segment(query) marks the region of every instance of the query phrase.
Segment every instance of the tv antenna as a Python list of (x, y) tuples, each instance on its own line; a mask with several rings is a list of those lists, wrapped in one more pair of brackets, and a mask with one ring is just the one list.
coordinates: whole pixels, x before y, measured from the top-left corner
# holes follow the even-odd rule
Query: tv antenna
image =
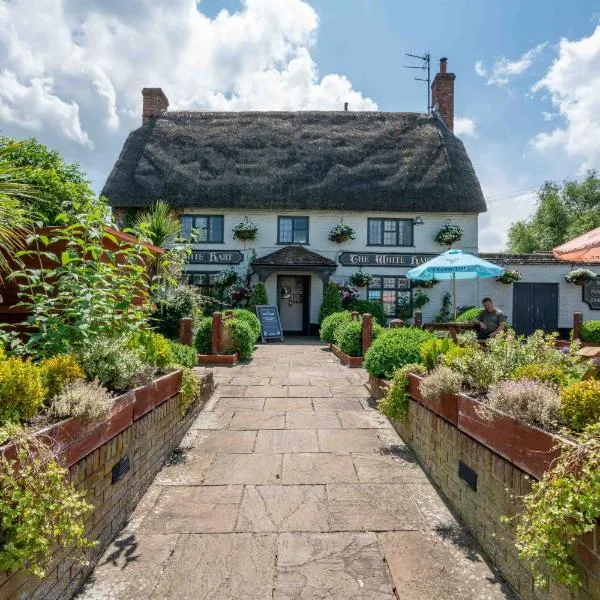
[(414, 69), (418, 69), (427, 71), (427, 78), (421, 78), (415, 77), (415, 80), (425, 82), (427, 83), (427, 113), (431, 113), (431, 83), (430, 60), (430, 53), (425, 53), (423, 56), (409, 53), (406, 53), (406, 56), (421, 61), (421, 65), (405, 65), (405, 68)]

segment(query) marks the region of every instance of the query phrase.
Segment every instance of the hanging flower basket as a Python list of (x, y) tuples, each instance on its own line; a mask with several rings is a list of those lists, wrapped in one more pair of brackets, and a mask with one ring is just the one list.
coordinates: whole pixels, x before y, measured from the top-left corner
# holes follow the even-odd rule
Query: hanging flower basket
[(415, 280), (413, 283), (413, 287), (426, 289), (430, 289), (432, 288), (439, 283), (439, 280), (431, 279), (433, 280)]
[(342, 223), (335, 226), (330, 232), (329, 236), (329, 240), (338, 243), (342, 243), (346, 241), (355, 239), (355, 231), (351, 226)]
[(241, 240), (256, 240), (258, 232), (258, 227), (252, 222), (247, 220), (236, 225), (232, 230), (234, 238)]
[(235, 270), (230, 268), (225, 270), (221, 272), (215, 277), (215, 281), (216, 285), (224, 287), (228, 287), (232, 285), (238, 281), (238, 275)]
[(365, 272), (359, 271), (352, 274), (349, 278), (349, 283), (354, 286), (361, 288), (366, 287), (370, 284), (373, 278), (371, 274)]
[(521, 280), (522, 276), (520, 272), (516, 270), (506, 270), (504, 274), (496, 278), (496, 282), (497, 281), (504, 284), (511, 284)]
[(586, 269), (577, 269), (572, 271), (571, 271), (565, 276), (565, 280), (569, 283), (577, 285), (583, 286), (596, 278), (596, 273), (590, 270)]
[(449, 222), (444, 224), (436, 234), (434, 238), (435, 242), (443, 246), (452, 246), (463, 238), (463, 229), (459, 225)]

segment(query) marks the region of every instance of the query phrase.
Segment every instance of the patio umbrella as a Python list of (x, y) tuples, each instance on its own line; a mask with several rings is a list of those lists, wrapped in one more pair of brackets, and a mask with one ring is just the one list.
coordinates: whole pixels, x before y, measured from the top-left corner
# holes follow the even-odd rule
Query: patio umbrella
[(571, 262), (581, 262), (600, 263), (600, 227), (585, 234), (567, 242), (558, 247), (553, 250), (554, 257), (560, 260)]
[(458, 249), (451, 249), (423, 264), (408, 271), (406, 275), (408, 279), (425, 281), (438, 280), (452, 280), (454, 319), (457, 315), (456, 302), (456, 280), (497, 277), (502, 275), (505, 271), (501, 267)]

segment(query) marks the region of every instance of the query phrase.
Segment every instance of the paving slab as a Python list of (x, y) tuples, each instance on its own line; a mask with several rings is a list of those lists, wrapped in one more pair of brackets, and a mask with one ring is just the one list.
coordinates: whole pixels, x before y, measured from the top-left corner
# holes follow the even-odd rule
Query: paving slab
[(254, 411), (242, 411), (235, 413), (230, 424), (230, 430), (249, 430), (272, 429), (284, 429), (286, 424), (285, 412), (265, 411), (256, 412)]
[(383, 429), (357, 429), (353, 430), (318, 430), (319, 445), (322, 452), (380, 452), (388, 450), (398, 443), (398, 439), (394, 431)]
[(341, 428), (341, 424), (336, 412), (318, 414), (312, 411), (308, 412), (292, 411), (286, 412), (285, 425), (286, 429), (310, 429), (315, 430), (320, 428), (331, 429)]
[(283, 455), (283, 484), (314, 484), (337, 483), (359, 483), (352, 457), (346, 454), (342, 455), (331, 453), (296, 453)]
[(208, 454), (213, 453), (249, 453), (253, 451), (257, 434), (257, 431), (234, 431), (230, 430), (226, 431), (214, 430), (199, 430), (195, 432), (195, 437), (191, 442), (192, 447), (200, 452)]
[(279, 453), (302, 452), (319, 452), (319, 447), (316, 430), (260, 430), (258, 434), (255, 448), (255, 452), (260, 453), (268, 453), (272, 454)]
[(242, 484), (259, 484), (280, 483), (282, 467), (282, 454), (222, 454), (217, 455), (206, 475), (204, 485)]
[(203, 411), (195, 420), (190, 429), (195, 429), (218, 430), (227, 429), (234, 415), (234, 410), (227, 410), (225, 411), (211, 412), (207, 411)]

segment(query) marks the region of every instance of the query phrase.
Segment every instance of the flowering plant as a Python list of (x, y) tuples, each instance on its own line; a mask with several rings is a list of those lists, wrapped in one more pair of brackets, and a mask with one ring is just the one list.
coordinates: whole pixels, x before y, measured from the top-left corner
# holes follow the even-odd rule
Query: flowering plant
[(355, 230), (351, 226), (346, 224), (341, 223), (332, 228), (329, 235), (329, 240), (334, 242), (341, 243), (346, 241), (355, 239)]
[(457, 242), (461, 240), (463, 236), (463, 229), (459, 225), (448, 222), (443, 225), (434, 237), (434, 241), (443, 246), (453, 246)]
[(253, 222), (246, 220), (237, 224), (232, 230), (234, 238), (241, 240), (255, 240), (257, 236), (258, 232), (258, 228)]
[(359, 271), (354, 273), (350, 276), (348, 281), (352, 286), (361, 287), (367, 287), (371, 282), (373, 278), (371, 274), (365, 272)]
[(506, 270), (502, 275), (496, 278), (497, 281), (506, 284), (511, 284), (518, 281), (522, 279), (522, 276), (520, 272), (516, 270)]
[(238, 274), (233, 268), (229, 268), (217, 274), (215, 278), (215, 282), (217, 286), (227, 287), (232, 285), (238, 281)]
[(577, 285), (584, 285), (588, 283), (596, 278), (596, 273), (588, 269), (577, 269), (572, 271), (571, 271), (565, 276), (565, 280), (569, 283)]
[(348, 283), (344, 283), (342, 284), (338, 284), (338, 289), (341, 295), (342, 305), (345, 309), (354, 299), (358, 298), (359, 294), (358, 290), (355, 287)]
[(249, 299), (252, 293), (252, 289), (249, 287), (241, 285), (237, 285), (231, 288), (230, 297), (232, 304), (237, 305), (243, 303)]

